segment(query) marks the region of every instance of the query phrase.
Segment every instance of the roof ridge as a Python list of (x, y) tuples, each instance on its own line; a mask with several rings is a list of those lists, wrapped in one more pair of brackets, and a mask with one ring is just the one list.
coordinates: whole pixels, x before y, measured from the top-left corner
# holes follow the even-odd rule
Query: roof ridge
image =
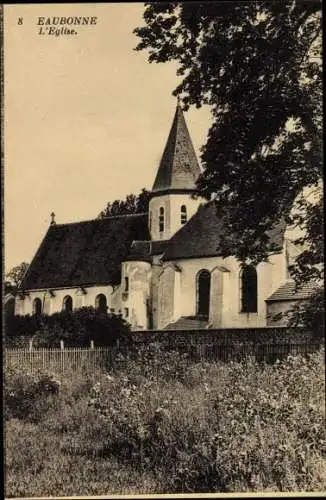
[[(98, 219), (93, 219), (86, 221), (80, 221), (56, 226), (49, 226), (37, 253), (33, 259), (23, 283), (23, 288), (27, 290), (46, 288), (55, 288), (69, 285), (73, 287), (78, 284), (95, 283), (99, 284), (106, 283), (114, 284), (120, 281), (121, 263), (128, 254), (133, 239), (145, 240), (149, 239), (149, 235), (146, 214), (140, 214), (131, 214), (109, 217), (109, 221)], [(147, 249), (147, 245), (139, 244), (137, 248), (143, 253)]]
[(51, 229), (51, 227), (72, 225), (75, 224), (75, 225), (89, 222), (93, 222), (100, 221), (108, 219), (114, 219), (130, 217), (143, 216), (148, 215), (148, 212), (139, 212), (141, 213), (129, 214), (119, 214), (117, 215), (98, 218), (81, 220), (82, 221), (77, 221), (62, 223), (56, 223), (50, 226)]

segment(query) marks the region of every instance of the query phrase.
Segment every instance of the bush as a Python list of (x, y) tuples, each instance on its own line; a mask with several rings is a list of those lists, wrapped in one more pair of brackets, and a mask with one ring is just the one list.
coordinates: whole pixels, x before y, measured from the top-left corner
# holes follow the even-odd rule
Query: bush
[[(200, 374), (197, 386), (187, 387), (177, 375), (173, 382), (168, 371), (162, 372), (155, 378), (157, 358), (153, 358), (145, 368), (153, 367), (152, 377), (139, 378), (139, 367), (134, 365), (125, 376), (109, 375), (94, 386), (91, 392), (89, 404), (98, 413), (101, 424), (101, 444), (95, 452), (100, 455), (113, 455), (120, 458), (132, 460), (133, 466), (143, 470), (153, 470), (165, 477), (166, 483), (161, 485), (163, 493), (184, 492), (276, 491), (311, 490), (321, 488), (323, 479), (317, 472), (326, 456), (326, 436), (324, 424), (323, 403), (320, 399), (324, 395), (323, 356), (319, 353), (306, 358), (299, 356), (271, 365), (258, 365), (249, 359), (240, 363), (196, 365), (188, 370)], [(92, 443), (98, 430), (87, 429), (88, 438)]]
[[(27, 418), (10, 418), (6, 424), (7, 496), (28, 496), (76, 494), (83, 495), (150, 493), (306, 491), (324, 491), (326, 486), (325, 461), (326, 457), (324, 350), (307, 357), (297, 356), (271, 364), (256, 363), (249, 358), (241, 362), (218, 362), (192, 363), (190, 359), (175, 352), (162, 351), (156, 344), (135, 349), (131, 356), (120, 355), (109, 373), (99, 375), (69, 374), (62, 375), (59, 393), (45, 396), (47, 383), (41, 384), (42, 390), (35, 402), (45, 397), (53, 402), (34, 425), (29, 412)], [(16, 372), (6, 373), (6, 379), (11, 378), (4, 388), (20, 387)]]
[(113, 370), (123, 377), (131, 377), (132, 380), (145, 382), (155, 379), (159, 376), (162, 379), (168, 381), (177, 379), (181, 381), (185, 381), (186, 376), (190, 360), (188, 354), (173, 350), (163, 348), (158, 341), (147, 344), (139, 344), (127, 345), (124, 350), (124, 346), (120, 346), (119, 353), (115, 360), (113, 360)]
[(295, 327), (303, 328), (308, 332), (312, 334), (312, 338), (320, 339), (325, 338), (325, 296), (323, 288), (319, 288), (312, 294), (308, 300), (302, 301), (298, 301), (296, 305), (289, 311), (285, 313), (290, 326)]
[(59, 393), (60, 383), (54, 376), (46, 373), (38, 373), (34, 375), (24, 373), (23, 371), (12, 369), (14, 370), (7, 369), (5, 376), (5, 383), (4, 406), (6, 419), (17, 418), (36, 422), (42, 419), (47, 411), (55, 406), (55, 396)]
[(17, 346), (17, 342), (21, 343), (22, 336), (28, 339), (33, 339), (33, 345), (40, 347), (55, 346), (59, 346), (60, 340), (63, 340), (66, 346), (89, 346), (91, 339), (97, 346), (110, 345), (115, 343), (118, 339), (122, 342), (130, 342), (130, 327), (126, 321), (116, 315), (97, 312), (93, 307), (85, 307), (71, 312), (62, 311), (49, 316), (44, 315), (42, 316), (31, 315), (21, 316), (14, 316), (6, 319), (6, 342), (8, 346)]
[(14, 345), (17, 340), (22, 338), (30, 338), (41, 328), (42, 324), (42, 320), (39, 316), (33, 315), (6, 315), (5, 320), (5, 337), (7, 345)]

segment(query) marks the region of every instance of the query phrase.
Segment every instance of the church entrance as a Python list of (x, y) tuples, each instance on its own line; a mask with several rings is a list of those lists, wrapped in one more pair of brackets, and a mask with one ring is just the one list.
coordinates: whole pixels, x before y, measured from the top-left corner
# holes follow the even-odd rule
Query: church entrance
[(203, 317), (208, 319), (209, 315), (210, 293), (210, 283), (211, 279), (209, 271), (205, 270), (201, 270), (197, 276), (197, 316)]

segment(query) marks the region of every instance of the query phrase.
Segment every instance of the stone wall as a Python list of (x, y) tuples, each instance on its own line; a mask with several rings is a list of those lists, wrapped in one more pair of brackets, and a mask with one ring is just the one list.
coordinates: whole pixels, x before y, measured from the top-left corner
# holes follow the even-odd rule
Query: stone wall
[[(142, 328), (146, 329), (149, 327), (148, 320), (148, 301), (150, 297), (151, 270), (151, 266), (148, 262), (134, 261), (122, 263), (122, 281), (120, 287), (116, 290), (114, 298), (115, 307), (120, 309), (124, 318), (130, 323), (132, 328)], [(125, 290), (125, 278), (128, 278), (129, 286), (128, 292)]]
[(241, 304), (240, 263), (233, 257), (224, 258), (220, 257), (214, 257), (187, 259), (174, 261), (180, 269), (180, 302), (179, 306), (180, 316), (196, 316), (196, 278), (200, 270), (207, 269), (211, 274), (210, 307), (209, 322), (212, 327), (266, 327), (266, 299), (286, 280), (286, 260), (284, 251), (270, 256), (269, 262), (263, 262), (257, 266), (258, 294), (258, 309), (256, 313), (241, 313)]
[(154, 328), (154, 329), (158, 328), (159, 306), (159, 277), (162, 271), (162, 265), (159, 260), (159, 257), (154, 256), (153, 261), (152, 268), (151, 291), (151, 308), (152, 324), (150, 328)]
[(104, 294), (107, 300), (109, 310), (112, 304), (111, 299), (113, 289), (112, 286), (106, 285), (99, 286), (80, 288), (66, 288), (49, 290), (31, 291), (21, 299), (19, 295), (16, 296), (15, 309), (15, 314), (19, 314), (24, 315), (33, 313), (33, 303), (34, 299), (39, 298), (44, 306), (44, 312), (47, 314), (51, 314), (62, 311), (64, 298), (68, 295), (72, 297), (74, 309), (87, 306), (95, 307), (96, 299), (97, 295)]
[(174, 303), (175, 299), (174, 295), (175, 283), (175, 276), (176, 270), (169, 266), (163, 270), (159, 278), (158, 306), (158, 327), (163, 329), (166, 325), (174, 320)]
[[(227, 328), (184, 331), (180, 330), (156, 330), (140, 332), (134, 331), (132, 335), (135, 342), (161, 342), (176, 345), (189, 344), (193, 343), (212, 344), (237, 343), (270, 344), (303, 343), (311, 341), (313, 336), (302, 329), (285, 327), (265, 327), (263, 328)], [(324, 341), (324, 339), (319, 340)]]
[(267, 302), (266, 306), (267, 308), (267, 326), (275, 326), (286, 325), (288, 321), (287, 314), (297, 303), (303, 301), (293, 300), (289, 300), (285, 301), (275, 301)]
[[(15, 314), (25, 315), (33, 313), (33, 301), (37, 298), (41, 299), (44, 313), (50, 315), (56, 312), (62, 311), (64, 298), (69, 295), (72, 299), (74, 309), (91, 306), (96, 308), (96, 298), (100, 293), (106, 296), (108, 312), (113, 312), (116, 314), (121, 314), (124, 319), (130, 323), (132, 328), (148, 328), (148, 300), (150, 296), (151, 266), (148, 262), (124, 262), (122, 265), (122, 284), (116, 287), (108, 285), (88, 287), (82, 287), (32, 291), (28, 292), (25, 296), (21, 297), (17, 296), (15, 303)], [(125, 277), (129, 278), (129, 287), (128, 291), (125, 290)]]

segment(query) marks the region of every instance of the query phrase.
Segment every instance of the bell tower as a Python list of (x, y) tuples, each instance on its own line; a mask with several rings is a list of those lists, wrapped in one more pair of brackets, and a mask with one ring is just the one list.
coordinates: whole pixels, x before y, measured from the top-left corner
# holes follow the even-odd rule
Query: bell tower
[(173, 121), (167, 141), (159, 166), (153, 186), (151, 199), (149, 205), (149, 230), (153, 241), (170, 239), (190, 218), (196, 212), (199, 205), (203, 200), (199, 198), (195, 199), (192, 196), (196, 189), (195, 183), (201, 171), (199, 165), (182, 110), (178, 101)]

